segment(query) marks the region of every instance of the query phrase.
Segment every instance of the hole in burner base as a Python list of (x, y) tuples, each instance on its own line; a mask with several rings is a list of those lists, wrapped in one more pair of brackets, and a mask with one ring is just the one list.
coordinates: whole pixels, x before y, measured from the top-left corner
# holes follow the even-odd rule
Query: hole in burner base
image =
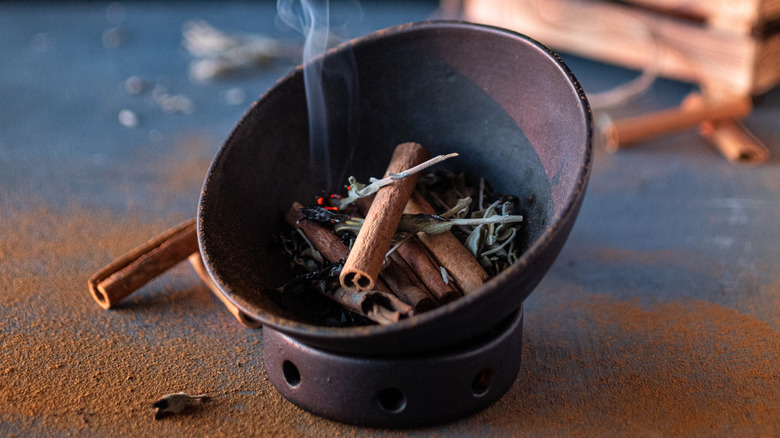
[(493, 372), (489, 369), (482, 369), (475, 377), (472, 382), (472, 391), (475, 396), (482, 396), (486, 394), (490, 388)]
[(286, 381), (291, 387), (295, 387), (299, 384), (301, 380), (301, 376), (299, 370), (291, 361), (287, 360), (283, 362), (283, 374)]
[(389, 387), (380, 391), (377, 397), (377, 402), (381, 409), (387, 412), (395, 414), (402, 412), (406, 406), (406, 397), (403, 392), (396, 388)]

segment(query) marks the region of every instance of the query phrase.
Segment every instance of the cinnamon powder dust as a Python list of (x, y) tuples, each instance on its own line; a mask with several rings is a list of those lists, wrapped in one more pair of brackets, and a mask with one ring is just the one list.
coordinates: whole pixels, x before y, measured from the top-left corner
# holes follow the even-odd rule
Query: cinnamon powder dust
[[(516, 383), (502, 399), (483, 412), (451, 424), (413, 431), (368, 430), (332, 422), (305, 413), (278, 395), (268, 381), (262, 359), (262, 331), (244, 328), (220, 305), (185, 262), (127, 298), (117, 310), (105, 311), (92, 301), (85, 282), (91, 274), (121, 254), (188, 217), (180, 214), (157, 215), (129, 212), (119, 213), (72, 204), (54, 209), (39, 203), (0, 211), (0, 357), (0, 436), (435, 436), (780, 436), (780, 332), (746, 314), (703, 301), (643, 303), (617, 300), (606, 295), (581, 295), (526, 313), (522, 367)], [(173, 166), (159, 186), (176, 186), (159, 199), (167, 201), (182, 193), (194, 206), (208, 160), (183, 160), (181, 168)], [(179, 414), (155, 422), (151, 403), (162, 395), (181, 391), (213, 395), (213, 400)]]
[[(285, 436), (333, 434), (358, 435), (367, 430), (335, 423), (306, 414), (279, 396), (267, 381), (262, 359), (261, 331), (243, 328), (214, 298), (185, 263), (135, 293), (118, 311), (103, 311), (93, 302), (86, 289), (86, 279), (95, 270), (128, 249), (184, 218), (144, 222), (140, 217), (71, 207), (56, 212), (42, 208), (2, 213), (4, 224), (15, 224), (0, 239), (2, 259), (0, 323), (2, 358), (0, 369), (0, 431), (4, 435), (50, 434), (147, 436), (152, 435), (262, 435)], [(680, 436), (702, 435), (775, 435), (780, 414), (780, 333), (738, 311), (699, 301), (686, 301), (643, 306), (602, 296), (592, 296), (541, 314), (526, 314), (523, 365), (516, 385), (494, 406), (461, 422), (418, 431), (422, 434), (560, 435), (589, 436), (606, 434)], [(154, 422), (151, 402), (164, 394), (181, 391), (212, 394), (216, 398), (181, 415)], [(377, 435), (401, 436), (401, 432), (371, 431)]]

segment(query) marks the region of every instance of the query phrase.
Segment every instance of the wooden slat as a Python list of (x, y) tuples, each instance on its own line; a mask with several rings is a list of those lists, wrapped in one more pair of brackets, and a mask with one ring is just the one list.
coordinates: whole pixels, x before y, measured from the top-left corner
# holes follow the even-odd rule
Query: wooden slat
[(780, 15), (780, 0), (635, 0), (622, 0), (626, 3), (629, 3), (660, 11), (667, 11), (672, 14), (677, 14), (698, 17), (712, 27), (748, 34), (753, 29), (768, 21), (775, 19)]
[(704, 25), (649, 12), (626, 5), (607, 1), (557, 0), (465, 0), (464, 5), (464, 17), (468, 20), (490, 24), (517, 30), (549, 45), (555, 49), (634, 69), (645, 69), (654, 66), (661, 75), (714, 88), (729, 88), (733, 92), (743, 94), (758, 94), (772, 88), (780, 79), (780, 71), (775, 60), (766, 60), (769, 54), (777, 54), (780, 49), (780, 39), (775, 37), (762, 41), (749, 35), (709, 28)]

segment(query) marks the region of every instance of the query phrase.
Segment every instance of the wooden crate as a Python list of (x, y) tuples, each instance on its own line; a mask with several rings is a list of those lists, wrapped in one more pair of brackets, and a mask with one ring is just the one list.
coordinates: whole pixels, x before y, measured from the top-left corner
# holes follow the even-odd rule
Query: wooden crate
[(513, 29), (532, 37), (558, 50), (634, 69), (655, 68), (660, 75), (699, 84), (705, 89), (747, 95), (760, 94), (774, 87), (780, 80), (780, 0), (632, 0), (620, 1), (598, 0), (462, 0), (462, 15), (464, 19)]

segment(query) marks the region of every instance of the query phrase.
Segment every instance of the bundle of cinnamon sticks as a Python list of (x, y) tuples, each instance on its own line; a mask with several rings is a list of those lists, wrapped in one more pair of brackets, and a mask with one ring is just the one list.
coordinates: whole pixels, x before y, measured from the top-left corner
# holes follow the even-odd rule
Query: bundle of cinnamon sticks
[[(488, 278), (488, 274), (463, 244), (449, 231), (437, 234), (418, 233), (407, 237), (388, 255), (403, 214), (434, 214), (433, 208), (415, 189), (418, 175), (411, 175), (379, 189), (373, 200), (362, 198), (356, 202), (357, 210), (366, 216), (350, 250), (328, 226), (305, 217), (302, 205), (295, 203), (286, 216), (287, 222), (302, 232), (315, 248), (331, 263), (343, 263), (339, 277), (340, 286), (334, 291), (326, 294), (346, 308), (379, 323), (391, 323), (447, 303), (475, 290)], [(429, 152), (417, 143), (403, 143), (396, 147), (385, 175), (395, 175), (429, 160)]]

